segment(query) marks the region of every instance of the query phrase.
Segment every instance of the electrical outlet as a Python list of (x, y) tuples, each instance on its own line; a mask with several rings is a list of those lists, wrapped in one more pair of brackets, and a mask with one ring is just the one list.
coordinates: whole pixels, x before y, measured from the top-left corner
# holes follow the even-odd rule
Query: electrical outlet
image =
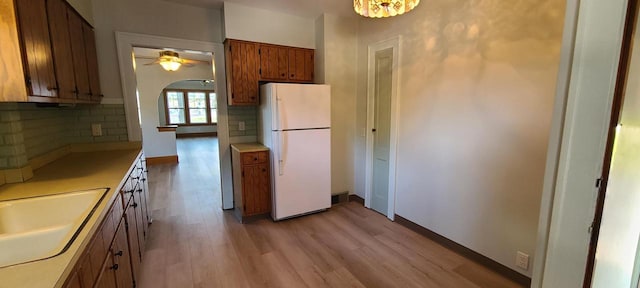
[(91, 126), (92, 132), (92, 136), (102, 136), (102, 129), (101, 124), (97, 123), (99, 124), (92, 124)]
[(244, 121), (240, 121), (239, 124), (239, 128), (238, 126), (239, 131), (245, 131), (246, 127), (245, 128), (245, 123)]
[(516, 266), (525, 270), (528, 270), (529, 264), (529, 255), (524, 253), (520, 251), (517, 252), (516, 261)]

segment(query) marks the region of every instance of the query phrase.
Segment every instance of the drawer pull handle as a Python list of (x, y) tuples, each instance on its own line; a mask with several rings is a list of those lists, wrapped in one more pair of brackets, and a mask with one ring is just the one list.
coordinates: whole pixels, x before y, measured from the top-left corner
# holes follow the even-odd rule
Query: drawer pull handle
[(112, 270), (118, 270), (119, 266), (118, 264), (115, 264), (111, 267), (109, 268)]
[(254, 157), (254, 161), (257, 161), (258, 160), (257, 156), (255, 159)]
[(123, 256), (123, 251), (121, 250), (122, 251), (119, 251), (113, 255), (117, 256)]

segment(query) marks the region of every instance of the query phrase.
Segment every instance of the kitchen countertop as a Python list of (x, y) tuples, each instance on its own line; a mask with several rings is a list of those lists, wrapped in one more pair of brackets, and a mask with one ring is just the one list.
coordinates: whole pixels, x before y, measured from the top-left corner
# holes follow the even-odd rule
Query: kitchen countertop
[(240, 152), (250, 152), (267, 151), (270, 149), (269, 148), (261, 144), (257, 143), (236, 143), (238, 144), (233, 144), (231, 145), (232, 149), (234, 149)]
[(0, 201), (21, 198), (47, 195), (98, 188), (110, 188), (105, 197), (87, 223), (67, 251), (53, 258), (12, 266), (0, 269), (0, 288), (27, 287), (61, 287), (80, 256), (91, 239), (90, 235), (94, 234), (111, 205), (115, 200), (126, 176), (131, 170), (140, 150), (124, 150), (72, 153), (34, 171), (34, 177), (27, 182), (14, 184), (7, 184), (0, 186)]

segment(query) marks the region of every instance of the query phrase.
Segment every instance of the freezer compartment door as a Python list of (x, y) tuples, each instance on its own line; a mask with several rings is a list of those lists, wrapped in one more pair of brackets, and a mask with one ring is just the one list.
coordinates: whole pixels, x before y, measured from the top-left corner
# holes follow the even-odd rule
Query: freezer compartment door
[(275, 107), (276, 113), (273, 114), (273, 130), (287, 130), (298, 129), (321, 128), (326, 128), (331, 126), (331, 103), (330, 86), (326, 85), (308, 84), (275, 84), (275, 93), (272, 92), (272, 103), (275, 103)]
[(281, 131), (273, 132), (274, 142), (273, 173), (273, 218), (277, 220), (315, 211), (330, 208), (331, 204), (331, 172), (330, 129)]

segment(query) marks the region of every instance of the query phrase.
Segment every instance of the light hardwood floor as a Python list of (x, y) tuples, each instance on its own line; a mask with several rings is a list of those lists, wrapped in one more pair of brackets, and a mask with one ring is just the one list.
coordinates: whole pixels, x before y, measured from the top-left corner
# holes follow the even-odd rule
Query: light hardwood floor
[(354, 202), (334, 206), (329, 211), (286, 221), (274, 222), (265, 219), (242, 225), (229, 212), (221, 211), (217, 147), (216, 138), (178, 139), (180, 165), (152, 165), (149, 169), (151, 204), (154, 219), (141, 272), (140, 287), (396, 287), (519, 287), (518, 285), (414, 232), (388, 220), (383, 216)]

